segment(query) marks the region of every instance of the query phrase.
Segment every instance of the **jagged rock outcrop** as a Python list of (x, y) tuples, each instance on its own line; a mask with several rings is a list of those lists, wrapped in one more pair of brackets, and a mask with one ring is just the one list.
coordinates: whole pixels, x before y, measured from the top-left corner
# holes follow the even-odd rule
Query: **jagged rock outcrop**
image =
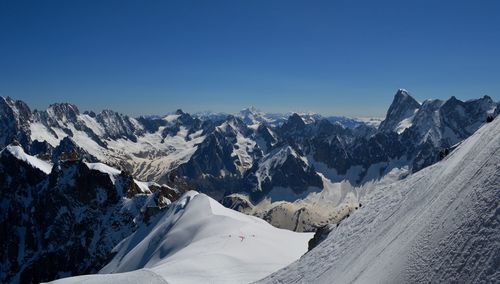
[(24, 148), (29, 149), (31, 141), (30, 134), (30, 130), (31, 110), (23, 101), (15, 101), (9, 97), (0, 97), (0, 127), (1, 131), (0, 138), (0, 147), (2, 148), (15, 141), (19, 142)]
[(111, 172), (105, 172), (109, 167), (102, 164), (88, 164), (80, 159), (60, 161), (50, 170), (49, 164), (25, 153), (20, 146), (11, 145), (0, 152), (0, 198), (2, 205), (0, 212), (0, 248), (2, 252), (0, 260), (0, 283), (37, 283), (71, 275), (97, 272), (107, 261), (113, 247), (130, 234), (143, 222), (147, 222), (151, 214), (146, 208), (157, 208), (156, 214), (169, 203), (168, 198), (177, 198), (179, 193), (166, 186), (141, 188), (129, 174), (115, 170)]
[(323, 241), (327, 238), (330, 233), (334, 228), (334, 226), (332, 225), (324, 225), (326, 226), (318, 227), (312, 239), (309, 240), (308, 245), (308, 251), (310, 251), (316, 247)]
[(385, 120), (380, 123), (379, 130), (385, 132), (390, 132), (394, 131), (400, 133), (404, 130), (411, 121), (416, 112), (420, 109), (420, 105), (414, 98), (410, 96), (407, 90), (403, 89), (399, 89), (395, 95), (394, 99), (391, 105), (388, 110)]

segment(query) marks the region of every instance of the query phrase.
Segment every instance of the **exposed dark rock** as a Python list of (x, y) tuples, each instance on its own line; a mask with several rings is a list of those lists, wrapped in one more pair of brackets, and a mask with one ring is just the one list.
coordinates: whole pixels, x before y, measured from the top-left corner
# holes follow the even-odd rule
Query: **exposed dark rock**
[(89, 162), (98, 162), (98, 159), (90, 154), (86, 151), (80, 147), (69, 137), (64, 137), (61, 141), (57, 147), (52, 151), (52, 162), (55, 163), (58, 161), (74, 160), (83, 159)]
[[(161, 210), (165, 204), (165, 199), (161, 207), (154, 204), (147, 204), (148, 196), (139, 191), (131, 176), (123, 172), (113, 179), (106, 173), (91, 169), (81, 160), (73, 160), (59, 161), (49, 175), (15, 157), (7, 150), (3, 150), (0, 156), (0, 199), (2, 203), (0, 214), (0, 227), (3, 231), (0, 235), (0, 248), (2, 252), (0, 270), (0, 283), (39, 283), (70, 275), (77, 275), (97, 272), (106, 262), (113, 247), (135, 230), (137, 226)], [(171, 198), (177, 193), (169, 188), (161, 187), (156, 194)], [(153, 209), (140, 210), (144, 207)]]
[(251, 209), (254, 205), (247, 199), (237, 195), (228, 195), (230, 196), (226, 196), (222, 199), (221, 204), (228, 208), (241, 212), (243, 212), (248, 209)]
[(130, 117), (118, 113), (110, 110), (104, 110), (96, 116), (97, 121), (104, 127), (107, 138), (114, 139), (118, 139), (122, 138), (137, 142), (137, 135), (141, 135), (144, 131), (136, 128)]
[(30, 137), (31, 133), (29, 124), (31, 120), (31, 112), (28, 106), (23, 101), (15, 101), (8, 97), (0, 97), (0, 127), (1, 131), (0, 136), (0, 149), (8, 145), (14, 141), (18, 141), (24, 149), (29, 149), (31, 141)]
[(314, 248), (318, 246), (321, 242), (327, 238), (329, 234), (333, 229), (334, 227), (331, 225), (324, 225), (326, 226), (318, 227), (312, 239), (309, 240), (308, 245), (308, 251), (310, 251)]

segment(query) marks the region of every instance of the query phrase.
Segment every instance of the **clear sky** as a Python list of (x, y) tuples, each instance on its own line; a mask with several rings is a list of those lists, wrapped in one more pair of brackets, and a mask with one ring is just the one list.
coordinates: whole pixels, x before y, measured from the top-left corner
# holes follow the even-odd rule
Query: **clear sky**
[(28, 1), (0, 0), (0, 95), (24, 100), (33, 108), (44, 108), (51, 102), (73, 102), (83, 110), (108, 108), (132, 115), (145, 114), (163, 114), (179, 108), (192, 112), (203, 110), (233, 112), (250, 105), (270, 112), (302, 111), (355, 116), (380, 116), (384, 114), (398, 88), (407, 88), (417, 100), (455, 96), (463, 100), (487, 95), (500, 100), (500, 0), (443, 1), (431, 0), (400, 1), (371, 1), (349, 0), (309, 1), (235, 0), (221, 1), (144, 1), (72, 0)]

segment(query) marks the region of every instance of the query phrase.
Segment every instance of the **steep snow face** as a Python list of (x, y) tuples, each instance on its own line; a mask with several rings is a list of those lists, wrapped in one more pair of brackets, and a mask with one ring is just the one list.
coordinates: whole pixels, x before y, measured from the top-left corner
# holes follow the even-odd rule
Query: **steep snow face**
[(26, 154), (22, 148), (23, 147), (10, 145), (3, 150), (1, 151), (7, 151), (11, 153), (12, 155), (18, 159), (26, 162), (35, 168), (39, 169), (40, 170), (47, 174), (49, 174), (50, 173), (52, 169), (52, 165), (45, 161), (39, 159), (33, 156)]
[(498, 258), (500, 251), (499, 197), (500, 173), (500, 118), (482, 127), (442, 161), (415, 174), (406, 179), (384, 187), (374, 188), (363, 197), (363, 206), (332, 231), (326, 240), (295, 263), (261, 281), (265, 283), (400, 283), (418, 282), (427, 283), (452, 282), (475, 283), (493, 283), (499, 281)]
[(412, 114), (410, 110), (409, 115), (398, 123), (395, 128), (394, 130), (399, 134), (403, 133), (406, 129), (412, 126), (412, 122), (415, 115), (418, 111), (418, 109), (415, 109)]
[(117, 255), (99, 272), (106, 275), (85, 276), (63, 279), (56, 283), (101, 283), (116, 282), (126, 279), (139, 279), (143, 282), (176, 283), (248, 283), (259, 279), (299, 258), (307, 249), (307, 243), (313, 234), (291, 232), (275, 228), (264, 221), (226, 208), (206, 195), (191, 191), (169, 206), (166, 212), (152, 221), (150, 226), (144, 226), (122, 242), (114, 250)]

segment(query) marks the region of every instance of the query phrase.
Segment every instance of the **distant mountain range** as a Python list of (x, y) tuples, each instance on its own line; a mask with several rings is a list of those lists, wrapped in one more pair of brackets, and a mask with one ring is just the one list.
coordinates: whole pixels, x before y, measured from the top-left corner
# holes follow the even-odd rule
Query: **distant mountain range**
[(446, 101), (428, 100), (420, 104), (404, 89), (397, 92), (384, 120), (377, 129), (373, 123), (367, 124), (360, 120), (341, 117), (324, 117), (313, 114), (292, 114), (288, 116), (263, 113), (253, 108), (245, 109), (235, 115), (209, 114), (191, 115), (180, 110), (163, 117), (144, 117), (134, 118), (108, 110), (96, 114), (92, 112), (81, 112), (74, 104), (52, 104), (46, 111), (31, 111), (26, 103), (8, 98), (0, 98), (0, 124), (3, 130), (0, 136), (0, 147), (4, 147), (15, 141), (28, 153), (54, 163), (65, 153), (72, 152), (75, 156), (94, 162), (99, 161), (127, 171), (136, 178), (161, 183), (179, 179), (219, 200), (233, 193), (247, 194), (253, 202), (259, 201), (275, 188), (288, 188), (292, 194), (299, 195), (308, 190), (323, 189), (326, 183), (347, 180), (354, 185), (379, 178), (395, 167), (407, 167), (410, 172), (415, 172), (439, 160), (441, 151), (448, 149), (475, 132), (497, 108), (498, 103), (486, 96), (479, 99), (464, 102), (452, 97)]

